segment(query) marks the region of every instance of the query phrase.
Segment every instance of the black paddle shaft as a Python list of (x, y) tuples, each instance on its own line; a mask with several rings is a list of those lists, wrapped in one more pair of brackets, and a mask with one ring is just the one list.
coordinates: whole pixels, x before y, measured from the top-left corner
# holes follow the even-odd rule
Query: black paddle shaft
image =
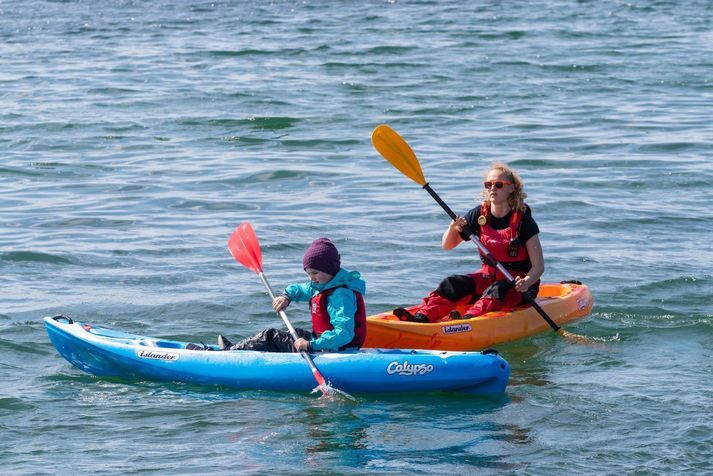
[[(484, 254), (486, 261), (492, 266), (499, 269), (509, 280), (510, 284), (514, 286), (515, 281), (502, 265), (487, 249), (479, 240), (466, 224), (464, 231), (476, 245)], [(531, 295), (527, 293), (522, 293), (525, 299), (544, 319), (552, 328), (556, 333), (560, 328), (546, 313)], [(423, 187), (451, 218), (452, 220), (456, 220), (457, 216), (432, 188), (427, 182)]]

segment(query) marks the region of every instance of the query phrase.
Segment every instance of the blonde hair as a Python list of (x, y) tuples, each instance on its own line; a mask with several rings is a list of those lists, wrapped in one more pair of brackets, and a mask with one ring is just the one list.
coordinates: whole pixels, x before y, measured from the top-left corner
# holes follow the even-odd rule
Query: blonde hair
[[(524, 185), (519, 175), (512, 169), (503, 163), (501, 162), (494, 162), (488, 170), (484, 174), (484, 180), (487, 179), (488, 174), (493, 171), (497, 171), (505, 175), (510, 182), (514, 185), (514, 189), (508, 198), (508, 203), (511, 210), (516, 211), (524, 212), (525, 208), (525, 200), (527, 196), (523, 189)], [(487, 191), (483, 190), (481, 194), (484, 206), (490, 206), (490, 202), (488, 198)]]

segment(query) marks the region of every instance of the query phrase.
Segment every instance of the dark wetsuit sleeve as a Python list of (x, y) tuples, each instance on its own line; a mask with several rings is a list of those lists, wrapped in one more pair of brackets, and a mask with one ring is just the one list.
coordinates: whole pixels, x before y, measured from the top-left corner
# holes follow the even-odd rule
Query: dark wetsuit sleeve
[(524, 245), (533, 235), (539, 234), (540, 230), (537, 224), (534, 220), (532, 216), (531, 210), (528, 208), (522, 219), (519, 237), (519, 241)]

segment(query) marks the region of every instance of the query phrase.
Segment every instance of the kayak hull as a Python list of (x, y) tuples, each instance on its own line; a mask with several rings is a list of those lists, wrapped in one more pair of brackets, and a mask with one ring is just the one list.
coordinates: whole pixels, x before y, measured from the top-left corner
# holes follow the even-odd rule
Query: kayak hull
[[(299, 353), (274, 353), (251, 351), (206, 351), (186, 349), (187, 343), (130, 334), (110, 329), (75, 322), (63, 315), (44, 318), (49, 339), (63, 357), (79, 369), (94, 375), (136, 381), (181, 382), (241, 389), (308, 392), (318, 386), (308, 365)], [(351, 393), (392, 393), (446, 391), (481, 395), (500, 394), (504, 392), (509, 378), (509, 364), (496, 353), (419, 351), (388, 349), (363, 349), (358, 351), (313, 354), (313, 361), (327, 381), (335, 388)]]
[[(363, 348), (410, 348), (461, 351), (475, 351), (553, 330), (531, 305), (513, 310), (488, 313), (471, 319), (455, 320), (427, 324), (401, 321), (390, 312), (369, 316), (367, 320), (367, 336)], [(557, 284), (542, 284), (536, 301), (554, 322), (561, 326), (571, 323), (590, 314), (593, 304), (592, 294), (586, 285), (576, 282), (564, 282)], [(467, 304), (457, 309), (462, 313), (466, 310)], [(408, 309), (412, 312), (418, 310), (415, 306)]]

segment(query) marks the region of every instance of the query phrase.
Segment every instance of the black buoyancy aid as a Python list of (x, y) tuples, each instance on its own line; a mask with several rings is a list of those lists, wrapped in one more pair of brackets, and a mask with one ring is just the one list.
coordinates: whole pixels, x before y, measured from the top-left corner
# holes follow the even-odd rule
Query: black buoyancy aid
[[(313, 333), (316, 339), (324, 332), (335, 329), (331, 323), (329, 314), (327, 308), (327, 298), (338, 288), (347, 286), (338, 286), (321, 292), (314, 296), (310, 300), (310, 309), (312, 321)], [(360, 348), (364, 343), (366, 336), (366, 313), (364, 300), (362, 294), (356, 291), (350, 290), (355, 293), (357, 304), (357, 309), (354, 318), (354, 338), (348, 343), (340, 348), (339, 350), (352, 347), (356, 347)]]
[[(522, 276), (532, 267), (526, 247), (519, 240), (519, 231), (524, 212), (512, 211), (509, 226), (503, 229), (497, 230), (490, 226), (490, 206), (482, 203), (480, 216), (478, 222), (480, 227), (479, 236), (480, 241), (513, 277)], [(497, 269), (488, 263), (481, 253), (481, 260), (483, 264), (482, 271), (496, 279), (505, 279)], [(480, 217), (485, 217), (484, 221)]]

